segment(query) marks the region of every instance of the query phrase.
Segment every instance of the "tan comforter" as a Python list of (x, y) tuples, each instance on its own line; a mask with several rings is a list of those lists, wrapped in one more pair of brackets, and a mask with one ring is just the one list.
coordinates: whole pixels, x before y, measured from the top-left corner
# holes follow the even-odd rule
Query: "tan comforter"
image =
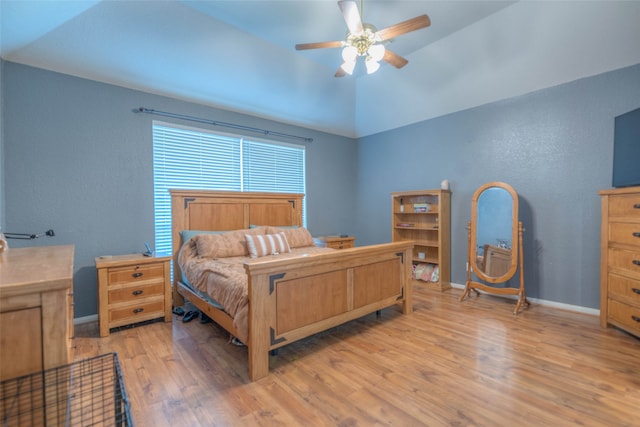
[[(246, 261), (252, 259), (247, 256), (235, 256), (215, 258), (208, 258), (199, 256), (195, 237), (185, 243), (180, 252), (178, 259), (181, 271), (194, 289), (207, 295), (218, 303), (233, 319), (233, 323), (239, 334), (238, 339), (246, 344), (248, 337), (248, 279), (243, 265)], [(311, 246), (293, 248), (290, 253), (272, 255), (259, 259), (277, 258), (277, 259), (297, 257), (309, 254), (334, 251), (334, 249)]]

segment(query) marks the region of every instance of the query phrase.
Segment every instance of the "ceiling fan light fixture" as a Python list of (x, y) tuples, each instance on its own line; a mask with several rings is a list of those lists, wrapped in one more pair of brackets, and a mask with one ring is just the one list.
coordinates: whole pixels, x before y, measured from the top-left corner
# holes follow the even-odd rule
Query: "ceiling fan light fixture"
[(372, 74), (376, 72), (380, 67), (380, 66), (379, 62), (375, 61), (372, 57), (368, 57), (366, 61), (365, 62), (367, 73), (368, 74)]
[(350, 75), (352, 75), (356, 64), (356, 60), (355, 59), (352, 61), (345, 61), (341, 66), (342, 70), (346, 73)]
[(360, 0), (360, 8), (356, 0), (339, 0), (338, 4), (348, 28), (345, 41), (337, 41), (295, 44), (296, 50), (301, 50), (323, 48), (342, 48), (343, 62), (334, 76), (339, 77), (353, 73), (359, 56), (364, 57), (367, 73), (371, 74), (379, 69), (381, 60), (399, 69), (405, 66), (409, 62), (391, 50), (387, 50), (383, 44), (392, 40), (401, 35), (431, 26), (429, 15), (424, 14), (384, 28), (378, 31), (374, 25), (362, 21), (362, 6), (363, 0)]
[(385, 49), (384, 45), (380, 44), (375, 44), (371, 46), (370, 46), (368, 51), (369, 57), (370, 57), (377, 62), (381, 61), (384, 57)]
[(355, 64), (356, 59), (358, 55), (358, 53), (357, 49), (353, 46), (347, 46), (343, 49), (342, 53), (342, 57), (344, 61), (348, 63), (352, 62)]

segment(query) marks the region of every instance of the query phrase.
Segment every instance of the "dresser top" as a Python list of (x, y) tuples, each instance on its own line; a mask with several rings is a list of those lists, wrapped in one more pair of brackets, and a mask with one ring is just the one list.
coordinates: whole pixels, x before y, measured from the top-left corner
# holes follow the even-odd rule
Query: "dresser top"
[(0, 296), (5, 297), (65, 288), (72, 286), (73, 278), (74, 245), (64, 245), (62, 246), (43, 246), (23, 248), (11, 248), (0, 254)]
[(604, 190), (599, 191), (598, 194), (602, 196), (607, 195), (616, 195), (640, 193), (640, 186), (634, 186), (632, 187), (628, 187), (616, 188)]

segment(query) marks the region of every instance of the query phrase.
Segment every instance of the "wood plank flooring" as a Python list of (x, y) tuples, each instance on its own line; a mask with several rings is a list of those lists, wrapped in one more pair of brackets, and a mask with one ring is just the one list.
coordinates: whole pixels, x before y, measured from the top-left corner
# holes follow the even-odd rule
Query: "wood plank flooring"
[(111, 333), (109, 337), (99, 338), (97, 323), (76, 327), (76, 360), (109, 352), (118, 352), (135, 426), (359, 426), (382, 425), (407, 426), (640, 426), (640, 340), (617, 329), (600, 329), (597, 317), (533, 304), (515, 317), (512, 313), (515, 301), (484, 295), (459, 303), (460, 290), (454, 289), (441, 293), (421, 287), (415, 287), (413, 314), (403, 316), (399, 306), (384, 310), (380, 319), (373, 314), (282, 348), (277, 356), (271, 356), (269, 376), (251, 384), (248, 379), (246, 348), (229, 344), (226, 332), (214, 324), (184, 323), (176, 316), (173, 323), (155, 323)]

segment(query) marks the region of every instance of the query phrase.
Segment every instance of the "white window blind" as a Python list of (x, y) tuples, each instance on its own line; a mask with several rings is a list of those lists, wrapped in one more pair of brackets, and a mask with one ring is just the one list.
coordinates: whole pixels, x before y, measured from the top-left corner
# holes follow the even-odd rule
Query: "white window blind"
[(304, 193), (304, 178), (305, 174), (304, 149), (298, 146), (287, 146), (283, 145), (275, 146), (273, 144), (254, 141), (243, 140), (243, 191), (268, 191), (298, 193)]
[[(301, 146), (266, 141), (248, 140), (243, 137), (209, 132), (205, 130), (185, 127), (154, 121), (153, 128), (154, 209), (155, 225), (155, 250), (159, 253), (171, 254), (172, 250), (171, 219), (171, 202), (169, 189), (201, 189), (239, 191), (305, 193), (305, 147)], [(305, 212), (303, 204), (303, 224), (306, 224)]]

